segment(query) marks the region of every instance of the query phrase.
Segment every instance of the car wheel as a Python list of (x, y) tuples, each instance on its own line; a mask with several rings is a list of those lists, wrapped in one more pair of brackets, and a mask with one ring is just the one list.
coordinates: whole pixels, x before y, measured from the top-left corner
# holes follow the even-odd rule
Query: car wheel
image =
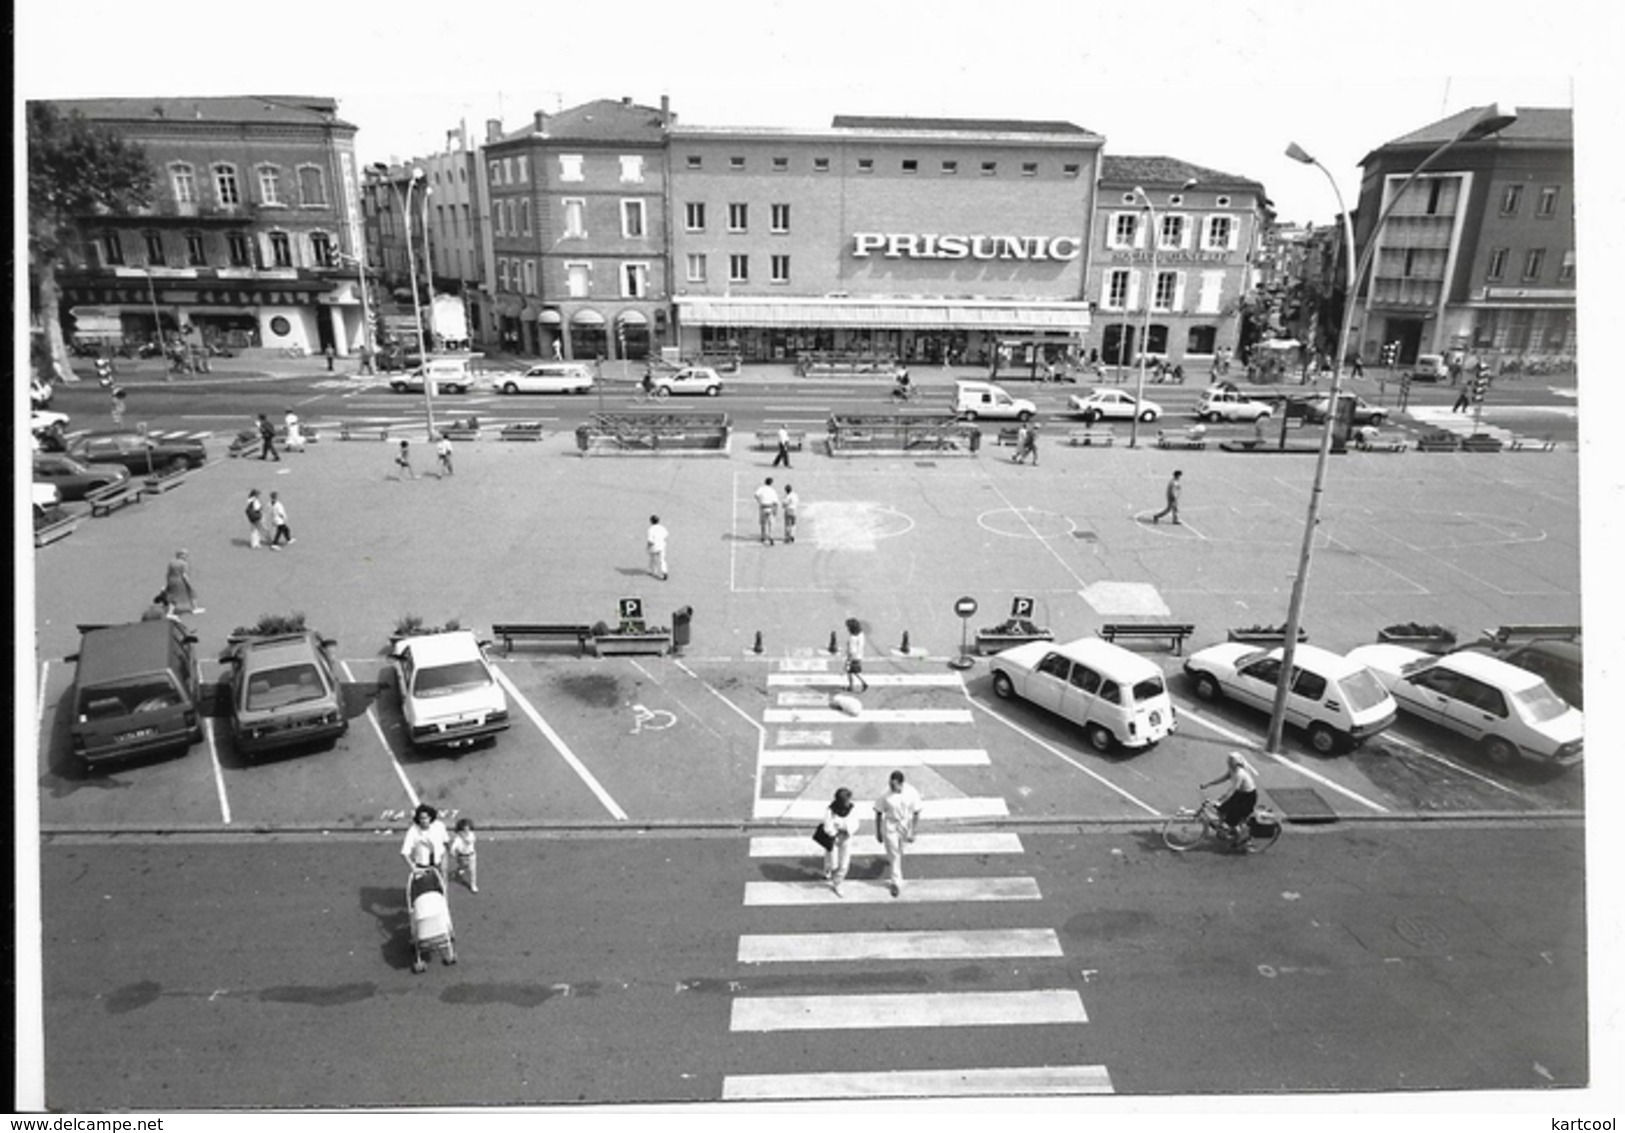
[(1378, 412), (1370, 415), (1367, 422), (1374, 427), (1379, 427), (1385, 422), (1386, 418), (1384, 413)]
[(1209, 702), (1218, 700), (1222, 694), (1218, 683), (1211, 673), (1199, 672), (1193, 676), (1194, 692), (1198, 699)]
[(658, 386), (653, 392), (654, 396), (659, 399), (664, 399), (670, 396), (671, 392), (670, 388), (666, 386)]
[(992, 685), (995, 695), (1002, 699), (1011, 699), (1014, 695), (1013, 683), (1005, 672), (996, 669), (992, 677)]
[(187, 471), (190, 466), (187, 459), (183, 456), (174, 456), (164, 467), (170, 473), (178, 473)]
[(711, 386), (706, 389), (706, 396), (711, 397), (715, 397), (719, 395), (721, 391), (720, 386)]
[(1083, 420), (1086, 425), (1093, 425), (1099, 422), (1102, 418), (1102, 414), (1100, 410), (1096, 409), (1087, 410), (1083, 415)]
[(1335, 753), (1339, 746), (1339, 738), (1336, 732), (1328, 726), (1322, 723), (1315, 723), (1308, 728), (1308, 738), (1313, 749), (1321, 755), (1329, 755)]
[(1256, 423), (1268, 419), (1272, 416), (1272, 411), (1266, 409), (1266, 410), (1258, 414), (1254, 419), (1254, 423)]
[(1114, 737), (1110, 730), (1097, 723), (1088, 725), (1085, 730), (1087, 741), (1094, 750), (1101, 753), (1109, 752), (1114, 741)]
[(967, 421), (974, 421), (978, 420), (978, 416), (976, 410), (966, 410), (963, 414), (963, 419)]
[(1215, 410), (1211, 410), (1203, 414), (1199, 414), (1199, 417), (1206, 422), (1216, 424), (1221, 420), (1221, 414)]
[(1486, 756), (1491, 763), (1499, 767), (1508, 767), (1517, 760), (1517, 750), (1511, 743), (1501, 738), (1492, 736), (1483, 740), (1483, 748)]
[(1154, 422), (1157, 418), (1157, 412), (1150, 409), (1142, 411), (1139, 418), (1142, 423), (1149, 423)]
[(390, 386), (391, 390), (398, 393), (407, 392), (407, 387), (405, 382), (391, 381)]
[(1029, 412), (1023, 411), (1017, 414), (1017, 420), (1022, 423), (1025, 423), (1030, 420), (1033, 415)]
[(518, 388), (515, 382), (509, 381), (502, 386), (502, 393), (509, 395), (514, 395), (518, 393)]

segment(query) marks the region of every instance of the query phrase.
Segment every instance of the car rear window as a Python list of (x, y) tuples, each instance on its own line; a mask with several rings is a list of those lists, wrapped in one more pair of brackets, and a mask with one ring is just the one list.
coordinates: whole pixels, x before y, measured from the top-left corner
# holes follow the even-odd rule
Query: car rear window
[(1389, 694), (1375, 675), (1367, 668), (1362, 667), (1355, 672), (1339, 679), (1339, 684), (1348, 707), (1353, 713), (1379, 706)]
[(429, 697), (446, 695), (472, 687), (479, 687), (489, 683), (489, 678), (483, 664), (477, 660), (469, 660), (432, 667), (421, 668), (416, 672), (413, 683), (413, 695), (420, 697)]
[(304, 701), (320, 699), (326, 694), (324, 683), (315, 665), (309, 662), (273, 669), (253, 672), (249, 678), (245, 703), (248, 710), (265, 711)]
[(180, 705), (184, 702), (179, 691), (166, 675), (155, 675), (84, 687), (79, 692), (77, 714), (80, 721), (85, 722), (117, 718), (143, 712), (150, 712)]
[(1531, 723), (1542, 723), (1556, 718), (1570, 710), (1570, 706), (1558, 696), (1543, 680), (1538, 684), (1522, 691), (1508, 693), (1509, 698), (1523, 717)]
[(1164, 695), (1166, 691), (1162, 676), (1158, 675), (1141, 680), (1132, 686), (1132, 699), (1134, 703), (1142, 703)]

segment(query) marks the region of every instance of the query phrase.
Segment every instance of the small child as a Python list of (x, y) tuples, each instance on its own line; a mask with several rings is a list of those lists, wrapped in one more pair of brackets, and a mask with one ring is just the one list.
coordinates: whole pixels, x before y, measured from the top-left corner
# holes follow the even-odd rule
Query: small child
[(466, 817), (458, 819), (450, 846), (450, 851), (452, 862), (452, 878), (463, 880), (471, 892), (478, 892), (476, 873), (476, 836), (473, 822)]
[(400, 470), (400, 479), (416, 479), (411, 466), (409, 442), (405, 439), (401, 439), (395, 463)]

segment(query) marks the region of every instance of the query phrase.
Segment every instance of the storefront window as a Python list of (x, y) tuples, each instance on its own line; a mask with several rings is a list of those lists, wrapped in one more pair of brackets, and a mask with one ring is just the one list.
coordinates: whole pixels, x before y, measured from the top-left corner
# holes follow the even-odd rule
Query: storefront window
[(1215, 352), (1216, 336), (1216, 328), (1212, 326), (1193, 326), (1188, 329), (1186, 351), (1187, 355), (1193, 354), (1210, 355)]

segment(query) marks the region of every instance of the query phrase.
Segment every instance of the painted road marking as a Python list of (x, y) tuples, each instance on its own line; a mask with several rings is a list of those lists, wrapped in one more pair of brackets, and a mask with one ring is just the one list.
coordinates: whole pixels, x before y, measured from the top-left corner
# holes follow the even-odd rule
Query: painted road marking
[(1010, 1067), (917, 1071), (903, 1070), (836, 1073), (733, 1075), (723, 1077), (722, 1100), (819, 1100), (858, 1098), (986, 1096), (1021, 1096), (1109, 1094), (1114, 1092), (1106, 1067), (1097, 1065)]
[(1181, 719), (1192, 721), (1235, 743), (1249, 747), (1276, 762), (1298, 772), (1328, 789), (1345, 796), (1379, 813), (1388, 813), (1388, 808), (1282, 755), (1263, 751), (1261, 741), (1205, 718), (1187, 708), (1179, 707)]
[(969, 709), (865, 709), (857, 716), (850, 716), (836, 709), (803, 709), (766, 709), (763, 713), (763, 722), (769, 724), (789, 724), (798, 723), (819, 724), (859, 722), (913, 724), (938, 723), (970, 724), (973, 716)]
[(769, 907), (900, 902), (917, 903), (1035, 901), (1042, 900), (1036, 879), (1026, 876), (1006, 877), (942, 878), (911, 881), (905, 884), (899, 897), (892, 896), (888, 882), (848, 879), (840, 896), (836, 896), (825, 881), (767, 882), (747, 882), (743, 901), (744, 907)]
[(989, 753), (984, 749), (831, 749), (812, 752), (797, 750), (767, 750), (762, 755), (763, 764), (771, 766), (824, 766), (865, 767), (898, 765), (921, 766), (982, 766), (990, 763)]
[(791, 691), (791, 692), (778, 692), (776, 701), (779, 707), (793, 708), (800, 707), (827, 707), (829, 703), (829, 696), (824, 693)]
[[(926, 801), (922, 817), (931, 821), (1009, 817), (1007, 802), (1001, 797), (959, 797), (955, 798), (931, 798)], [(797, 820), (817, 820), (823, 816), (829, 804), (826, 798), (805, 798), (785, 799), (759, 798), (756, 803), (755, 818), (785, 818)]]
[(1160, 817), (1161, 812), (1061, 750), (1053, 744), (999, 712), (973, 701), (974, 706), (1101, 784), (1151, 815)]
[(1076, 1024), (1089, 1021), (1078, 992), (1067, 988), (1006, 992), (909, 993), (862, 995), (825, 995), (739, 998), (732, 1002), (730, 1029), (734, 1032), (758, 1032), (1009, 1025)]
[[(788, 673), (796, 672), (815, 673), (827, 672), (831, 662), (828, 658), (804, 657), (787, 657), (779, 661), (783, 672)], [(770, 678), (775, 674), (770, 674)]]
[[(372, 726), (381, 746), (389, 756), (397, 778), (401, 783), (414, 811), (419, 802), (419, 798), (387, 739), (377, 718), (377, 701), (374, 697), (369, 703), (364, 715)], [(348, 661), (340, 660), (340, 665), (347, 683), (356, 683)]]
[(777, 735), (777, 746), (784, 747), (797, 745), (814, 746), (830, 746), (833, 742), (833, 732), (829, 730), (799, 730), (781, 729)]
[(624, 821), (629, 818), (558, 734), (518, 690), (502, 670), (493, 665), (492, 669), (508, 696), (520, 707), (611, 814), (616, 819)]
[[(963, 686), (963, 679), (955, 674), (864, 674), (871, 687), (894, 686), (942, 687), (958, 688)], [(845, 674), (808, 673), (804, 672), (781, 672), (768, 674), (768, 686), (846, 687)]]
[(952, 960), (1007, 957), (1060, 957), (1064, 955), (1055, 929), (948, 930), (747, 935), (740, 938), (737, 957), (739, 963), (872, 961), (879, 960)]
[[(907, 850), (908, 857), (962, 854), (1018, 854), (1024, 852), (1020, 838), (1016, 833), (967, 831), (961, 832), (920, 834)], [(789, 857), (798, 858), (821, 853), (808, 835), (759, 835), (751, 838), (749, 856), (753, 858)], [(852, 849), (853, 858), (884, 856), (884, 847), (877, 841), (871, 838), (857, 840)]]

